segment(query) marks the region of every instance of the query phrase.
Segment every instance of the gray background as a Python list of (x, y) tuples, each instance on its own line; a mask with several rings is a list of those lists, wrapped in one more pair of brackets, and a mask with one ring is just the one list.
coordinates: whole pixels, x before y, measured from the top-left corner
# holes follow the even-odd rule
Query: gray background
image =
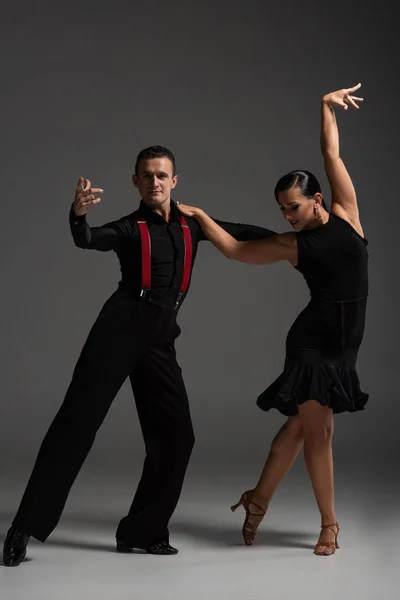
[[(0, 22), (3, 91), (0, 110), (2, 124), (1, 343), (0, 472), (3, 508), (10, 518), (22, 492), (43, 435), (63, 399), (76, 360), (93, 320), (120, 277), (115, 254), (83, 251), (74, 247), (66, 218), (80, 174), (104, 189), (103, 202), (90, 211), (88, 222), (95, 226), (124, 215), (137, 205), (139, 199), (130, 179), (137, 152), (150, 144), (163, 144), (175, 152), (180, 179), (174, 198), (203, 208), (220, 219), (249, 222), (283, 232), (287, 228), (272, 197), (276, 178), (294, 168), (308, 168), (320, 178), (328, 201), (329, 193), (319, 149), (319, 100), (324, 93), (362, 81), (363, 109), (338, 114), (342, 153), (357, 188), (363, 225), (370, 244), (370, 296), (367, 327), (357, 366), (363, 389), (371, 394), (366, 412), (337, 417), (334, 443), (339, 485), (346, 472), (354, 484), (361, 469), (378, 486), (393, 487), (393, 469), (399, 457), (398, 343), (399, 317), (397, 193), (398, 167), (398, 64), (396, 59), (396, 20), (388, 2), (362, 3), (236, 1), (71, 2), (3, 2)], [(284, 419), (278, 414), (260, 412), (254, 399), (282, 371), (286, 331), (309, 297), (301, 276), (286, 263), (258, 268), (228, 261), (206, 242), (199, 249), (191, 291), (179, 317), (183, 332), (178, 342), (178, 353), (187, 385), (197, 440), (184, 494), (202, 480), (212, 495), (237, 478), (236, 492), (255, 483), (273, 435)], [(124, 512), (139, 476), (144, 451), (130, 388), (127, 383), (116, 398), (71, 496), (83, 510), (82, 488), (92, 475), (104, 491), (114, 476), (129, 484), (129, 493), (115, 503)], [(97, 501), (100, 512), (107, 507), (87, 492), (88, 507)]]
[[(258, 224), (283, 232), (286, 227), (273, 198), (273, 187), (278, 177), (292, 168), (308, 168), (322, 180), (327, 200), (329, 195), (319, 151), (319, 100), (323, 93), (361, 81), (365, 101), (360, 112), (338, 113), (343, 155), (357, 189), (365, 233), (369, 240), (371, 292), (366, 333), (358, 367), (363, 388), (372, 395), (366, 413), (340, 416), (336, 434), (337, 451), (347, 454), (352, 446), (388, 453), (396, 448), (400, 407), (397, 399), (398, 269), (398, 247), (395, 187), (397, 168), (397, 79), (392, 77), (394, 44), (389, 13), (383, 2), (373, 8), (334, 10), (322, 3), (231, 2), (211, 3), (165, 2), (67, 3), (11, 3), (2, 18), (1, 44), (4, 67), (2, 178), (2, 394), (0, 444), (30, 456), (65, 394), (75, 361), (94, 318), (120, 278), (116, 255), (84, 251), (73, 247), (67, 217), (77, 179), (81, 174), (105, 189), (102, 203), (92, 209), (87, 219), (93, 226), (124, 215), (139, 203), (137, 193), (130, 180), (135, 157), (142, 147), (159, 143), (171, 148), (176, 154), (180, 179), (174, 198), (203, 207), (215, 217)], [(184, 331), (177, 345), (192, 405), (197, 437), (197, 454), (210, 450), (225, 453), (262, 449), (282, 418), (261, 413), (254, 404), (256, 396), (281, 372), (286, 331), (309, 297), (303, 279), (288, 264), (254, 267), (228, 261), (208, 244), (202, 244), (195, 268), (192, 289), (179, 317)], [(141, 443), (130, 390), (127, 384), (114, 404), (93, 451), (103, 460), (120, 462), (122, 453), (140, 450)]]
[(397, 17), (389, 3), (205, 0), (162, 2), (72, 0), (68, 2), (3, 1), (0, 15), (2, 156), (1, 299), (0, 522), (4, 534), (19, 502), (41, 441), (64, 396), (76, 360), (94, 318), (120, 278), (115, 255), (78, 250), (72, 243), (67, 218), (77, 179), (81, 174), (105, 190), (102, 204), (93, 208), (88, 219), (94, 226), (127, 214), (140, 201), (130, 179), (137, 152), (150, 144), (168, 145), (176, 154), (180, 179), (175, 198), (201, 207), (220, 219), (253, 223), (283, 232), (286, 228), (272, 195), (277, 178), (293, 168), (308, 168), (320, 178), (328, 200), (329, 192), (319, 151), (319, 100), (324, 93), (362, 81), (363, 109), (338, 114), (343, 156), (357, 189), (365, 232), (370, 242), (370, 297), (367, 326), (358, 366), (361, 384), (371, 397), (365, 413), (337, 416), (334, 442), (337, 508), (344, 538), (344, 562), (317, 562), (310, 550), (317, 537), (319, 517), (301, 456), (283, 484), (252, 550), (239, 546), (242, 514), (233, 517), (225, 508), (256, 481), (273, 435), (284, 419), (278, 413), (261, 413), (254, 399), (282, 371), (286, 331), (309, 297), (302, 277), (287, 264), (255, 267), (229, 262), (206, 242), (200, 247), (190, 294), (179, 317), (183, 331), (177, 346), (190, 398), (197, 441), (180, 503), (172, 521), (172, 541), (184, 551), (175, 559), (157, 563), (110, 554), (116, 524), (129, 506), (142, 467), (143, 447), (130, 388), (126, 384), (117, 397), (72, 491), (59, 527), (44, 546), (30, 542), (30, 561), (20, 570), (2, 569), (0, 587), (11, 600), (71, 597), (161, 598), (298, 599), (305, 589), (308, 600), (323, 597), (396, 598), (399, 529), (398, 352), (398, 106)]

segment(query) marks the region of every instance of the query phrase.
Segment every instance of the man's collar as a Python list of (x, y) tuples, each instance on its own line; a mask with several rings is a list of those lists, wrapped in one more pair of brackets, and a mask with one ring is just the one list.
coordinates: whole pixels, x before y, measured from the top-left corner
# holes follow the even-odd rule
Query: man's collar
[[(155, 223), (157, 219), (161, 219), (164, 221), (163, 217), (154, 211), (148, 206), (145, 203), (142, 199), (138, 210), (145, 220), (151, 223)], [(171, 198), (170, 209), (171, 213), (170, 217), (170, 221), (176, 221), (179, 213), (178, 209), (176, 208), (176, 204)]]

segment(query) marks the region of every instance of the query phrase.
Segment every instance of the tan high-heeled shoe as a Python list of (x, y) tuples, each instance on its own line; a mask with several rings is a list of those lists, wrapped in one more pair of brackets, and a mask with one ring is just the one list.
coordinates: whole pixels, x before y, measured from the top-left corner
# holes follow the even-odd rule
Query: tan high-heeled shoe
[[(333, 532), (335, 537), (335, 541), (326, 541), (324, 542), (318, 541), (314, 549), (314, 554), (321, 556), (329, 556), (334, 554), (337, 548), (339, 550), (339, 545), (337, 539), (340, 528), (338, 523), (326, 525), (322, 525), (321, 530), (327, 529), (331, 529)], [(324, 551), (318, 552), (318, 549), (322, 547), (326, 548), (330, 548), (333, 550), (329, 552)], [(336, 532), (334, 529), (332, 528), (336, 528)]]
[[(257, 529), (264, 517), (266, 510), (253, 501), (254, 490), (249, 490), (243, 493), (238, 503), (230, 507), (233, 513), (241, 504), (246, 512), (246, 517), (242, 529), (242, 534), (246, 545), (253, 545)], [(256, 513), (250, 511), (249, 507), (252, 503), (260, 512)], [(255, 525), (249, 522), (249, 518), (256, 519)]]

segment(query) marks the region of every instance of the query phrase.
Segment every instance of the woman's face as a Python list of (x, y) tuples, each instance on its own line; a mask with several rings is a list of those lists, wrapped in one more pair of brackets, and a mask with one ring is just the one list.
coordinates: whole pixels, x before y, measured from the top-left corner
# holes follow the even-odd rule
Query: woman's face
[(278, 203), (284, 217), (290, 224), (294, 230), (300, 230), (306, 228), (315, 221), (317, 209), (321, 208), (322, 196), (319, 192), (311, 199), (303, 195), (300, 189), (295, 187), (289, 189), (278, 193)]

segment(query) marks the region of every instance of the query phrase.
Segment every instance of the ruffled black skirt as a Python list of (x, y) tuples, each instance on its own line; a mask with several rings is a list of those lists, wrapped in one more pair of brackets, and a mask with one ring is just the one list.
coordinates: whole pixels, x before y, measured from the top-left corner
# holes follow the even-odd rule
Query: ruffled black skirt
[(363, 300), (349, 303), (335, 303), (311, 301), (297, 318), (290, 329), (286, 341), (286, 357), (283, 373), (258, 397), (257, 404), (261, 409), (267, 411), (274, 407), (284, 415), (291, 416), (297, 414), (297, 406), (308, 400), (317, 400), (320, 404), (330, 407), (334, 413), (362, 411), (368, 400), (368, 395), (361, 390), (356, 368), (358, 349), (363, 338), (366, 307), (366, 299)]
[(367, 393), (361, 392), (359, 380), (356, 370), (357, 351), (346, 350), (343, 354), (334, 355), (316, 350), (300, 350), (296, 354), (286, 358), (284, 372), (257, 398), (257, 404), (262, 410), (267, 411), (274, 408), (286, 416), (292, 416), (298, 413), (297, 406), (311, 399), (318, 401), (321, 405), (330, 407), (334, 413), (346, 412), (355, 412), (364, 409), (369, 397)]

